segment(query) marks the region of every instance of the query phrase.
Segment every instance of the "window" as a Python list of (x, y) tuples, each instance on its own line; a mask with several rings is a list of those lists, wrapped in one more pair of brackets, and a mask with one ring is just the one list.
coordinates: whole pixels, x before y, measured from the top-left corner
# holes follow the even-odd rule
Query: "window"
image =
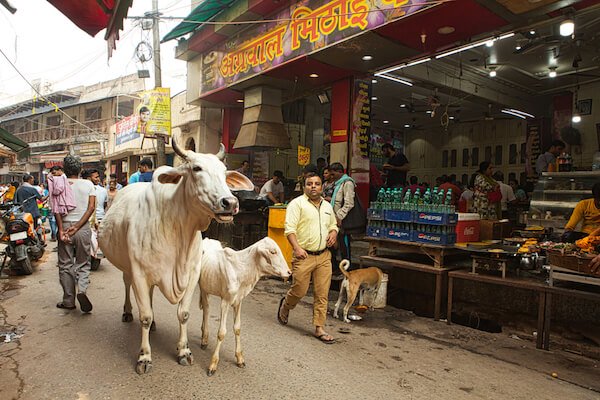
[(85, 121), (98, 120), (102, 118), (102, 107), (100, 106), (98, 107), (94, 107), (86, 109), (85, 114)]
[(520, 158), (520, 162), (521, 164), (525, 164), (526, 162), (526, 143), (522, 143), (521, 145)]
[(510, 144), (509, 149), (509, 164), (516, 164), (517, 162), (517, 145), (515, 144)]
[(510, 173), (509, 174), (508, 181), (506, 183), (510, 182), (512, 180), (516, 180), (516, 173), (512, 172)]
[(53, 116), (47, 118), (47, 125), (52, 126), (59, 126), (60, 124), (60, 116)]
[(446, 150), (445, 149), (442, 153), (442, 166), (443, 168), (447, 168), (448, 166), (448, 151)]
[(134, 106), (134, 101), (132, 100), (120, 100), (118, 103), (117, 118), (119, 115), (125, 117), (133, 114)]
[(37, 131), (39, 128), (39, 121), (36, 119), (32, 121), (32, 129), (33, 131)]
[(454, 149), (452, 151), (451, 149), (450, 162), (450, 166), (452, 167), (456, 167), (457, 165), (457, 151), (458, 150)]
[(468, 178), (469, 180), (468, 174), (462, 174), (461, 179), (461, 183), (466, 186), (468, 185)]
[(13, 124), (9, 125), (4, 126), (4, 129), (10, 133), (13, 134), (15, 133), (15, 125)]
[(473, 148), (472, 150), (471, 161), (472, 161), (471, 165), (474, 166), (479, 166), (479, 148)]
[(464, 148), (462, 152), (462, 166), (464, 167), (468, 167), (469, 165), (469, 150), (468, 148)]
[(501, 145), (497, 145), (495, 148), (495, 152), (494, 156), (495, 156), (494, 164), (498, 166), (502, 165), (503, 163), (503, 146)]
[(484, 151), (485, 151), (484, 155), (485, 153), (484, 161), (488, 161), (491, 162), (492, 160), (492, 147), (490, 146), (486, 146)]

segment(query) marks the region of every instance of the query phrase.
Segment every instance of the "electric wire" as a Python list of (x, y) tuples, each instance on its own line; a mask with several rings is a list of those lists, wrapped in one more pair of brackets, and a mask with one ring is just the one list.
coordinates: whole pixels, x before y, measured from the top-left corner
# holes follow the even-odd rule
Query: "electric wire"
[[(344, 16), (350, 16), (374, 13), (384, 11), (389, 11), (399, 9), (421, 6), (433, 6), (458, 1), (456, 0), (435, 0), (433, 1), (428, 1), (406, 4), (396, 7), (378, 8), (371, 10), (356, 12), (342, 13), (326, 16), (313, 17), (309, 16), (297, 18), (282, 18), (255, 20), (233, 21), (203, 21), (187, 20), (186, 17), (172, 17), (158, 16), (159, 19), (172, 19), (181, 20), (182, 23), (187, 23), (201, 25), (246, 25), (272, 23), (299, 21), (310, 20), (317, 21), (324, 18), (338, 18)], [(150, 18), (147, 16), (137, 16), (133, 17), (127, 17), (134, 19), (144, 19)]]

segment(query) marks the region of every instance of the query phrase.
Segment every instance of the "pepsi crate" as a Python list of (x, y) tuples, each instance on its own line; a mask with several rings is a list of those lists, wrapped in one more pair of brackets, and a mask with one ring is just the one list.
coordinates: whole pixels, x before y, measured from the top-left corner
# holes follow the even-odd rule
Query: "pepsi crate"
[(412, 222), (413, 220), (413, 211), (397, 210), (385, 210), (385, 220), (387, 221), (398, 222)]
[(413, 222), (420, 224), (435, 225), (453, 225), (457, 223), (458, 216), (456, 213), (450, 214), (445, 213), (423, 212), (415, 212)]
[(385, 210), (375, 209), (371, 208), (367, 208), (367, 218), (370, 220), (384, 220), (384, 216)]
[(445, 234), (426, 232), (416, 231), (412, 231), (412, 241), (417, 242), (430, 244), (445, 245), (450, 245), (456, 243), (456, 234)]
[(383, 238), (387, 237), (387, 230), (390, 228), (367, 226), (366, 231), (366, 236), (371, 237), (379, 238)]
[(392, 228), (388, 228), (387, 231), (387, 238), (396, 240), (407, 241), (411, 241), (412, 235), (412, 231)]

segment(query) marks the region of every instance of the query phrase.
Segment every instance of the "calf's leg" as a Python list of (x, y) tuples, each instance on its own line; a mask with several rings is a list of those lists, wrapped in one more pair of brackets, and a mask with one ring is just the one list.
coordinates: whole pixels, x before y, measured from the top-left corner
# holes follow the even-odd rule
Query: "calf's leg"
[(234, 330), (236, 341), (236, 346), (235, 353), (237, 364), (237, 366), (241, 368), (245, 367), (245, 360), (243, 354), (241, 343), (241, 300), (239, 303), (232, 305), (235, 313), (234, 326)]
[(212, 376), (216, 371), (219, 360), (219, 356), (220, 348), (226, 334), (226, 328), (227, 316), (230, 305), (226, 301), (222, 300), (221, 303), (221, 314), (219, 323), (219, 329), (217, 339), (217, 343), (214, 352), (212, 356), (210, 365), (207, 372), (208, 376)]
[(201, 345), (201, 349), (206, 349), (208, 345), (208, 330), (209, 308), (208, 295), (201, 291), (200, 296), (200, 305), (203, 311), (202, 324), (201, 330), (202, 334)]

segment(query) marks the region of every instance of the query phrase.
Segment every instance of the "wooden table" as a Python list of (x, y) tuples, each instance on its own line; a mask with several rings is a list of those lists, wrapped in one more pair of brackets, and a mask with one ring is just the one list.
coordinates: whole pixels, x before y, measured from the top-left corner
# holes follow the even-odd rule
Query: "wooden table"
[(382, 268), (398, 268), (433, 274), (435, 275), (434, 315), (434, 320), (437, 321), (440, 319), (443, 284), (448, 272), (461, 267), (438, 267), (425, 264), (374, 256), (360, 256), (360, 268), (374, 266)]
[(537, 338), (536, 343), (537, 348), (548, 350), (550, 339), (551, 313), (553, 295), (559, 295), (586, 299), (594, 301), (600, 302), (600, 293), (588, 292), (589, 291), (547, 285), (543, 282), (519, 278), (501, 278), (493, 275), (475, 274), (464, 271), (452, 271), (448, 273), (448, 299), (447, 318), (448, 324), (451, 324), (451, 319), (453, 288), (453, 279), (459, 279), (480, 282), (534, 291), (538, 292)]
[(457, 248), (453, 245), (436, 245), (413, 242), (408, 242), (390, 239), (380, 238), (366, 237), (363, 239), (369, 243), (368, 256), (377, 256), (377, 250), (380, 248), (384, 248), (406, 253), (415, 253), (427, 255), (433, 262), (435, 267), (445, 267), (444, 258), (448, 255), (463, 253), (464, 250)]

